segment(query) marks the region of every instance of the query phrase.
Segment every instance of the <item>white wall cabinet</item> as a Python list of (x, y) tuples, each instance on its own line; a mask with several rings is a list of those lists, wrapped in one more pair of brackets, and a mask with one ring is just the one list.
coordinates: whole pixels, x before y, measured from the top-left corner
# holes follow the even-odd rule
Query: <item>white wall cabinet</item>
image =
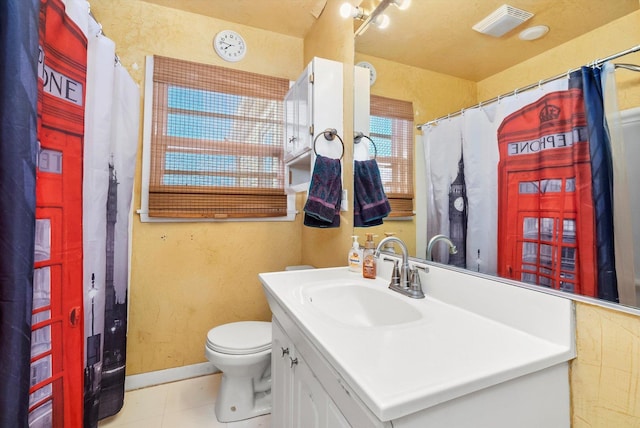
[[(354, 66), (354, 109), (353, 126), (354, 134), (361, 133), (370, 137), (370, 82), (369, 78), (370, 74), (369, 70), (363, 67), (358, 66)], [(354, 160), (363, 161), (370, 159), (372, 154), (369, 150), (369, 143), (367, 139), (361, 139), (359, 142), (354, 140), (353, 153)]]
[[(327, 129), (336, 129), (341, 138), (343, 135), (343, 65), (338, 62), (316, 57), (308, 65), (287, 93), (284, 104), (285, 115), (284, 152), (286, 187), (288, 194), (307, 190), (315, 160), (314, 149), (314, 138)], [(317, 153), (327, 157), (340, 158), (343, 152), (343, 146), (337, 138), (329, 142), (322, 135), (316, 139), (315, 149)]]
[(314, 374), (307, 363), (275, 319), (272, 325), (272, 414), (271, 420), (272, 426), (282, 428), (345, 428), (351, 426), (331, 399)]

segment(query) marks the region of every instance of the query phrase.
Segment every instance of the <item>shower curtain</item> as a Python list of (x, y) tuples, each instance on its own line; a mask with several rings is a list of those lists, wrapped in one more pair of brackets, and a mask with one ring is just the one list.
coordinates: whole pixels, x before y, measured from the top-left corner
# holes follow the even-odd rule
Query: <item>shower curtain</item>
[[(467, 269), (490, 274), (499, 274), (512, 278), (555, 287), (569, 287), (574, 271), (554, 273), (545, 265), (554, 264), (570, 269), (574, 248), (573, 244), (549, 246), (545, 230), (553, 222), (555, 228), (567, 227), (566, 234), (570, 236), (573, 219), (561, 220), (560, 216), (551, 221), (551, 214), (525, 214), (525, 201), (537, 211), (548, 202), (535, 202), (530, 197), (534, 189), (542, 195), (538, 201), (547, 201), (550, 194), (544, 194), (540, 186), (552, 182), (544, 174), (551, 176), (558, 173), (558, 168), (539, 173), (525, 171), (542, 171), (544, 158), (558, 157), (558, 151), (537, 150), (541, 153), (509, 153), (508, 148), (520, 144), (527, 147), (548, 137), (550, 127), (544, 123), (542, 110), (534, 111), (534, 105), (554, 93), (559, 94), (569, 90), (569, 85), (578, 87), (581, 103), (584, 92), (586, 114), (590, 133), (589, 146), (589, 163), (595, 172), (592, 182), (590, 175), (588, 186), (594, 188), (596, 193), (589, 203), (595, 207), (594, 214), (599, 220), (591, 226), (599, 231), (592, 250), (595, 254), (593, 264), (597, 266), (598, 277), (597, 296), (617, 302), (617, 297), (611, 228), (608, 219), (612, 218), (610, 191), (611, 158), (607, 156), (608, 141), (603, 127), (602, 96), (598, 73), (587, 68), (568, 79), (556, 80), (532, 90), (501, 98), (498, 102), (465, 111), (461, 115), (440, 121), (424, 129), (425, 158), (429, 193), (427, 211), (427, 239), (439, 233), (448, 234), (449, 204), (447, 198), (460, 156), (464, 158), (466, 189), (468, 201), (468, 218), (466, 247)], [(508, 177), (519, 176), (520, 188), (514, 179), (508, 184), (505, 168), (521, 171)], [(434, 251), (434, 260), (447, 263), (446, 255)], [(514, 260), (528, 260), (531, 264), (521, 262), (519, 267), (511, 266)], [(565, 177), (566, 186), (571, 187), (572, 177)], [(502, 166), (509, 158), (511, 167)], [(518, 159), (514, 154), (527, 154)], [(509, 261), (505, 262), (505, 254), (509, 254)], [(590, 262), (585, 258), (584, 268)], [(537, 132), (539, 137), (530, 137)]]
[(102, 349), (105, 326), (104, 321), (106, 278), (106, 264), (107, 196), (109, 185), (109, 147), (111, 134), (112, 92), (114, 73), (115, 43), (100, 35), (100, 26), (91, 18), (88, 23), (87, 82), (83, 184), (83, 212), (84, 260), (83, 267), (85, 337), (84, 350), (84, 427), (90, 427), (97, 423), (101, 397), (102, 365)]
[[(617, 88), (614, 63), (607, 62), (602, 67), (601, 76), (604, 98), (604, 106), (606, 126), (611, 147), (613, 162), (613, 171), (614, 231), (634, 231), (633, 215), (631, 201), (634, 195), (629, 188), (629, 184), (634, 182), (629, 176), (627, 165), (632, 165), (638, 156), (632, 151), (628, 153), (626, 148), (622, 120), (618, 105)], [(615, 264), (618, 283), (618, 291), (620, 303), (636, 307), (640, 303), (637, 299), (636, 290), (636, 276), (640, 271), (636, 271), (635, 259), (637, 258), (633, 232), (615, 234), (614, 253), (617, 259)], [(638, 141), (632, 140), (626, 143)]]
[[(116, 58), (113, 43), (104, 37), (95, 22), (90, 22), (88, 4), (85, 0), (6, 0), (0, 3), (0, 226), (0, 347), (0, 427), (97, 426), (97, 419), (114, 414), (123, 406), (129, 245), (128, 234), (139, 119), (139, 89)], [(87, 368), (101, 367), (99, 375), (91, 377)], [(83, 390), (95, 393), (95, 386), (103, 394), (86, 394), (83, 404)], [(97, 299), (96, 290), (103, 294)]]
[(99, 24), (90, 16), (88, 24), (88, 55), (84, 187), (84, 290), (85, 319), (84, 400), (84, 428), (96, 427), (98, 420), (116, 414), (123, 406), (126, 352), (129, 239), (128, 233), (139, 123), (139, 89), (117, 59), (114, 42), (104, 35)]
[[(449, 235), (449, 208), (448, 197), (450, 185), (456, 178), (459, 157), (464, 156), (465, 177), (468, 207), (466, 258), (467, 269), (493, 275), (497, 274), (497, 167), (499, 160), (497, 130), (503, 119), (517, 109), (532, 102), (547, 93), (568, 88), (567, 80), (551, 82), (529, 91), (502, 98), (498, 102), (466, 110), (460, 115), (442, 120), (425, 128), (422, 139), (425, 150), (425, 165), (428, 195), (427, 200), (427, 240), (438, 234)], [(448, 252), (444, 246), (436, 246), (433, 252), (433, 260), (443, 263), (448, 263)]]
[(0, 343), (0, 427), (25, 427), (27, 423), (29, 387), (30, 383), (29, 368), (35, 223), (35, 172), (37, 144), (36, 116), (39, 0), (4, 0), (0, 4), (0, 218)]
[(582, 90), (587, 118), (588, 137), (591, 165), (593, 199), (595, 215), (597, 274), (597, 298), (618, 302), (617, 280), (615, 266), (613, 218), (613, 174), (611, 145), (605, 122), (603, 90), (599, 68), (582, 67), (580, 75), (572, 76), (572, 80), (576, 81), (576, 86)]

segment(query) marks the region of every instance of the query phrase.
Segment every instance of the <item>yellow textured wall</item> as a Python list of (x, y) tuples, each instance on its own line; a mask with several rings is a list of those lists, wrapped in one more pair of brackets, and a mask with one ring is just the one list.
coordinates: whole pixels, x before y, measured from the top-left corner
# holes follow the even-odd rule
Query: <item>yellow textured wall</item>
[[(585, 428), (640, 427), (640, 317), (577, 302), (577, 358), (572, 362), (571, 373), (572, 428)], [(478, 83), (478, 100), (488, 99), (545, 78), (560, 74), (595, 60), (623, 51), (640, 43), (640, 12), (635, 12), (548, 52)], [(625, 109), (640, 105), (640, 74), (624, 70), (616, 71), (620, 108)], [(640, 64), (640, 53), (621, 57), (616, 61)]]
[[(600, 58), (604, 58), (640, 44), (640, 11), (637, 11), (589, 33), (486, 79), (478, 83), (478, 100), (486, 100), (553, 76), (559, 75)], [(638, 73), (621, 70), (615, 74), (618, 82), (620, 108), (625, 109), (640, 105), (640, 88)], [(640, 52), (619, 58), (616, 62), (640, 63)]]
[[(129, 324), (127, 352), (127, 375), (205, 362), (204, 347), (207, 330), (217, 325), (238, 320), (270, 320), (270, 312), (257, 276), (259, 272), (282, 270), (286, 265), (301, 264), (301, 224), (299, 217), (295, 222), (215, 223), (141, 223), (138, 216), (134, 215), (133, 221)], [(204, 63), (226, 66), (295, 80), (303, 69), (303, 40), (132, 0), (91, 0), (92, 11), (103, 27), (105, 34), (116, 42), (117, 52), (123, 64), (143, 89), (145, 56), (155, 54)], [(247, 56), (239, 63), (226, 63), (217, 57), (212, 47), (213, 36), (222, 29), (234, 29), (244, 36), (248, 46)], [(134, 186), (134, 209), (140, 208), (141, 142)]]
[(640, 319), (635, 315), (631, 315), (578, 302), (576, 306), (577, 334), (577, 358), (571, 363), (572, 428), (587, 428), (640, 427)]
[[(429, 120), (463, 108), (476, 103), (476, 83), (470, 81), (423, 69), (409, 66), (380, 58), (356, 53), (354, 62), (367, 61), (376, 68), (377, 76), (375, 83), (371, 88), (371, 94), (413, 102), (414, 111), (414, 122), (416, 126)], [(377, 242), (384, 237), (384, 232), (393, 232), (406, 243), (410, 254), (416, 256), (416, 223), (415, 219), (410, 221), (385, 221), (383, 225), (370, 228), (356, 228), (354, 233), (360, 236), (360, 243), (363, 245), (365, 233), (370, 232), (378, 235)], [(424, 159), (414, 156), (414, 163), (424, 163)], [(422, 132), (415, 130), (416, 135)]]
[(353, 196), (353, 170), (352, 166), (353, 154), (353, 52), (354, 48), (351, 22), (340, 18), (338, 8), (342, 4), (341, 0), (329, 0), (322, 14), (304, 40), (304, 49), (305, 63), (310, 61), (315, 56), (342, 62), (344, 66), (343, 80), (344, 84), (343, 92), (344, 106), (343, 138), (345, 149), (342, 165), (343, 188), (347, 190), (350, 202), (348, 211), (341, 212), (340, 219), (340, 228), (324, 229), (302, 227), (302, 263), (320, 267), (347, 266), (347, 252), (350, 246), (350, 238), (353, 228), (353, 210), (352, 206)]

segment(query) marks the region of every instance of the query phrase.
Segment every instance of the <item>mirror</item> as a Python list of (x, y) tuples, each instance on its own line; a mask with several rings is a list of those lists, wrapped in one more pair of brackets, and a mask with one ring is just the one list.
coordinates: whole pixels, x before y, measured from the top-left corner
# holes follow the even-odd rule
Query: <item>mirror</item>
[[(371, 94), (413, 101), (416, 126), (475, 105), (480, 102), (556, 75), (601, 57), (617, 53), (636, 44), (639, 38), (640, 6), (637, 0), (616, 2), (615, 8), (603, 11), (598, 0), (562, 2), (546, 1), (536, 2), (513, 0), (509, 5), (534, 12), (533, 18), (499, 39), (477, 33), (470, 28), (504, 3), (500, 1), (485, 1), (472, 5), (464, 1), (413, 2), (408, 10), (402, 11), (390, 6), (385, 11), (390, 20), (390, 27), (383, 31), (371, 26), (355, 40), (354, 64), (365, 60), (376, 68), (376, 81), (371, 87)], [(367, 231), (378, 235), (378, 241), (388, 232), (393, 232), (406, 242), (413, 257), (426, 258), (427, 237), (424, 157), (422, 139), (418, 130), (415, 153), (416, 177), (415, 201), (416, 217), (407, 221), (385, 221), (383, 226), (372, 228), (355, 228), (353, 233), (363, 237)], [(616, 74), (620, 87), (631, 93), (620, 106), (622, 110), (640, 106), (640, 75), (630, 71), (625, 75)], [(517, 36), (522, 29), (544, 24), (550, 27), (549, 33), (540, 40), (524, 42)], [(576, 52), (563, 59), (563, 49), (551, 54), (544, 53), (565, 43), (576, 45)], [(599, 37), (600, 41), (589, 47), (589, 33), (616, 34), (616, 37)], [(621, 57), (617, 62), (640, 64), (640, 54)], [(640, 230), (626, 230), (625, 235), (634, 237), (636, 249), (640, 238)], [(365, 11), (372, 10), (378, 2), (364, 0), (359, 4)], [(640, 307), (640, 296), (623, 303), (629, 306)], [(630, 168), (629, 183), (638, 182), (640, 178)], [(517, 77), (507, 71), (511, 66), (519, 72)], [(640, 130), (626, 129), (630, 135), (638, 135)], [(640, 252), (636, 250), (636, 266)], [(640, 269), (636, 269), (636, 277), (640, 276)], [(626, 156), (640, 156), (637, 152)], [(529, 60), (532, 65), (521, 64)], [(584, 34), (586, 42), (579, 37)]]

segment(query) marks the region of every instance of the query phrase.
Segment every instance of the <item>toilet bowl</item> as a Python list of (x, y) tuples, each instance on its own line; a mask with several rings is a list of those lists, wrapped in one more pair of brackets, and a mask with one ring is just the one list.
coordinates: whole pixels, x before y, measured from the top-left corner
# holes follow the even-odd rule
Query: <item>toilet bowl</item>
[(221, 325), (210, 330), (207, 335), (207, 341), (205, 347), (206, 358), (222, 372), (222, 378), (215, 406), (216, 418), (221, 422), (233, 422), (271, 413), (271, 322), (243, 321)]

